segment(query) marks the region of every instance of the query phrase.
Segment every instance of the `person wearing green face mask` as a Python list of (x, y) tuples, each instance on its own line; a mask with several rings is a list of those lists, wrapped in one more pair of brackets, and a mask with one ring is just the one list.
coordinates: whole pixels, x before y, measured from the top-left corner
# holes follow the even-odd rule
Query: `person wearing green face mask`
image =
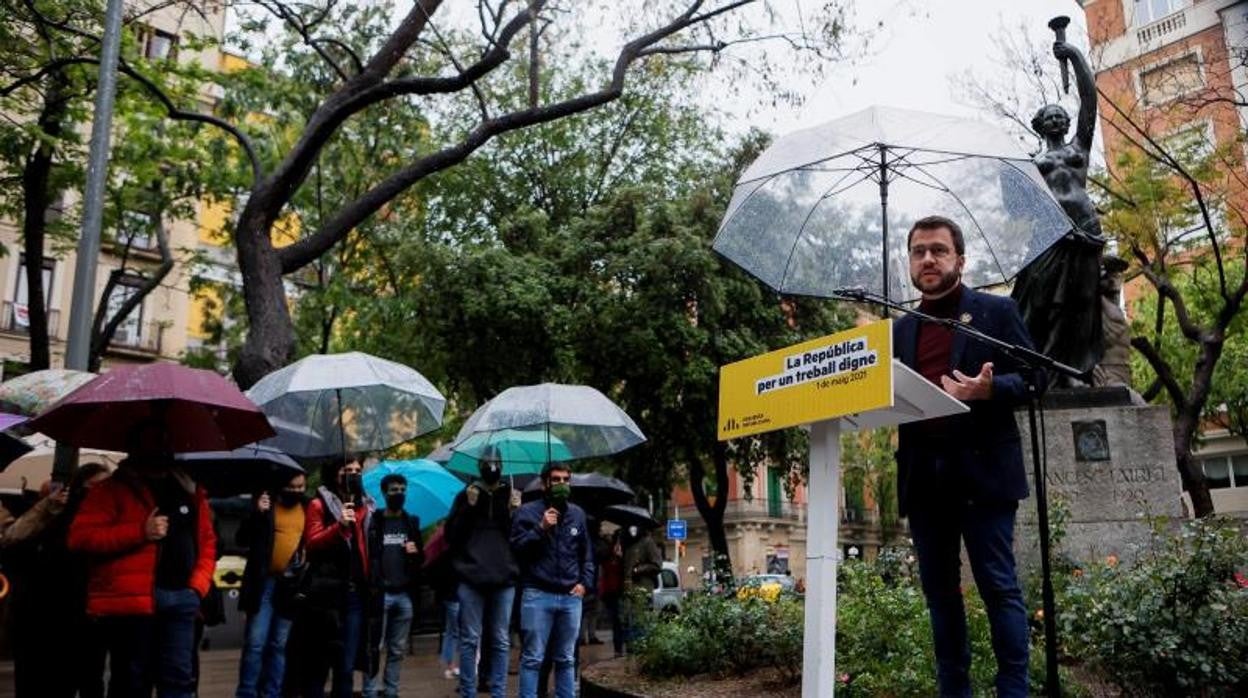
[(521, 631), (523, 646), (520, 663), (519, 698), (535, 698), (540, 670), (549, 643), (555, 670), (555, 698), (573, 698), (575, 694), (575, 647), (581, 619), (582, 599), (594, 582), (593, 546), (588, 532), (585, 512), (571, 501), (571, 473), (567, 465), (555, 463), (545, 466), (542, 475), (544, 499), (524, 504), (515, 514), (512, 523), (511, 544), (521, 568)]

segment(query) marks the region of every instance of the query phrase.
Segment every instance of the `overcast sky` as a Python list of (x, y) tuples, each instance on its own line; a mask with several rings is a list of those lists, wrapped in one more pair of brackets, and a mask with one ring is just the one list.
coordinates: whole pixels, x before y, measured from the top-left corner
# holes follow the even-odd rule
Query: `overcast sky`
[[(970, 70), (988, 79), (1004, 72), (989, 59), (995, 52), (991, 37), (1005, 30), (1016, 32), (1021, 23), (1032, 29), (1031, 37), (1043, 46), (1054, 37), (1046, 22), (1056, 15), (1068, 15), (1072, 21), (1067, 31), (1069, 41), (1087, 52), (1086, 21), (1077, 0), (860, 0), (855, 4), (856, 25), (866, 28), (883, 22), (869, 55), (854, 64), (832, 70), (824, 84), (807, 92), (806, 104), (796, 109), (787, 107), (766, 109), (747, 118), (755, 124), (778, 134), (823, 122), (876, 104), (986, 118), (955, 96), (951, 79)], [(805, 4), (814, 0), (797, 0)]]

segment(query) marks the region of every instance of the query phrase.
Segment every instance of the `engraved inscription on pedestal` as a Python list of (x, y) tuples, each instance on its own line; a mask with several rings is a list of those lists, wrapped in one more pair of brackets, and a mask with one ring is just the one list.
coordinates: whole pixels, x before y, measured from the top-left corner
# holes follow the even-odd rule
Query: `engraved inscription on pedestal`
[[(1150, 531), (1145, 516), (1181, 516), (1181, 489), (1174, 459), (1171, 422), (1167, 408), (1158, 406), (1122, 406), (1051, 410), (1045, 412), (1045, 433), (1048, 449), (1046, 484), (1051, 508), (1063, 505), (1069, 512), (1062, 550), (1078, 561), (1113, 555), (1131, 557), (1137, 546), (1147, 540)], [(1034, 494), (1020, 505), (1016, 551), (1023, 566), (1037, 563), (1038, 549)], [(1019, 420), (1025, 445), (1028, 439), (1026, 413)], [(1025, 449), (1029, 480), (1034, 478), (1029, 449)]]

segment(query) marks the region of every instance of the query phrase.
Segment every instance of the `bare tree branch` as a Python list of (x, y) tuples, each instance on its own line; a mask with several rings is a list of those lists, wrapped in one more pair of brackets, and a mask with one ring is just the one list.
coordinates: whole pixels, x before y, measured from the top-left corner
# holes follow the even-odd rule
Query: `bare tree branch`
[(174, 259), (170, 249), (168, 235), (161, 217), (157, 215), (156, 226), (156, 238), (162, 262), (152, 274), (144, 277), (133, 293), (122, 302), (112, 317), (108, 317), (109, 299), (125, 277), (132, 276), (127, 268), (124, 255), (122, 264), (110, 273), (94, 317), (91, 349), (90, 370), (98, 371), (103, 354), (111, 343), (121, 325), (163, 281), (173, 269)]
[(1148, 338), (1136, 336), (1131, 338), (1131, 346), (1142, 354), (1153, 369), (1157, 379), (1164, 387), (1176, 410), (1186, 410), (1187, 399), (1184, 391), (1175, 378), (1170, 366), (1154, 345)]
[(539, 107), (519, 110), (483, 121), (460, 142), (421, 158), (383, 180), (362, 196), (343, 207), (317, 231), (278, 251), (284, 274), (296, 271), (327, 251), (350, 231), (387, 202), (423, 178), (461, 162), (496, 135), (577, 114), (617, 99), (622, 93), (629, 68), (643, 50), (690, 26), (756, 0), (738, 0), (733, 3), (701, 15), (695, 15), (702, 3), (694, 2), (687, 11), (662, 27), (627, 43), (618, 55), (609, 84), (601, 90)]

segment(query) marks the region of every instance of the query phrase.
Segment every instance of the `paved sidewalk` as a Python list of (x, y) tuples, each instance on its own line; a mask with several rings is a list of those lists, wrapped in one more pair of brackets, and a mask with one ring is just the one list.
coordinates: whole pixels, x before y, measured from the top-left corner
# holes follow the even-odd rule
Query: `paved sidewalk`
[[(413, 653), (407, 657), (402, 670), (400, 695), (406, 698), (456, 698), (456, 681), (444, 679), (437, 657), (437, 635), (413, 637)], [(200, 698), (231, 698), (236, 684), (239, 650), (233, 649), (201, 651), (201, 671)], [(14, 697), (13, 682), (13, 665), (11, 661), (0, 662), (0, 698)], [(583, 664), (587, 664), (612, 657), (609, 644), (581, 647)], [(516, 695), (516, 675), (510, 674), (508, 695)], [(518, 650), (513, 647), (512, 664), (513, 669), (518, 661)]]

